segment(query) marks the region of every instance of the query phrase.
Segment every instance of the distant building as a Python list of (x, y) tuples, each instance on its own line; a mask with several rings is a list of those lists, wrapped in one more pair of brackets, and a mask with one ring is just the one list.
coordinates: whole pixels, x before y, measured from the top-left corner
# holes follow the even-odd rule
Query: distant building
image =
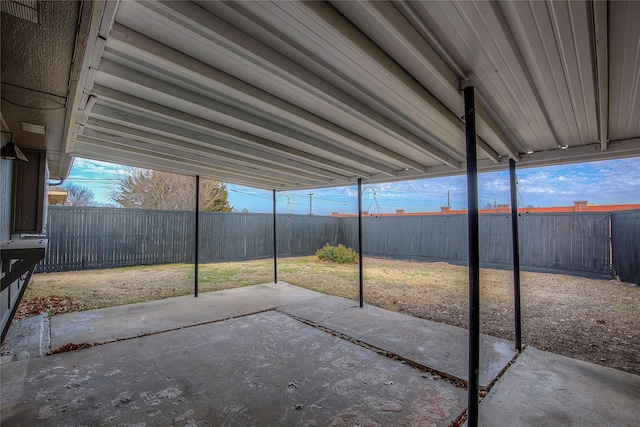
[[(581, 201), (574, 201), (574, 206), (546, 207), (528, 207), (530, 208), (519, 207), (519, 212), (538, 213), (557, 213), (592, 212), (612, 212), (616, 211), (640, 209), (640, 204), (630, 204), (596, 205), (590, 204), (585, 200)], [(370, 213), (363, 210), (363, 216), (415, 216), (468, 214), (466, 209), (453, 210), (448, 206), (443, 206), (439, 212), (411, 212), (407, 213), (404, 209), (397, 209), (395, 213)], [(479, 214), (509, 214), (511, 209), (509, 204), (499, 204), (494, 208), (479, 209)], [(332, 216), (345, 217), (354, 217), (358, 214), (341, 214), (338, 212), (332, 212)]]
[(68, 196), (68, 191), (60, 186), (52, 186), (48, 188), (47, 196), (48, 198), (48, 205), (63, 205), (66, 203)]

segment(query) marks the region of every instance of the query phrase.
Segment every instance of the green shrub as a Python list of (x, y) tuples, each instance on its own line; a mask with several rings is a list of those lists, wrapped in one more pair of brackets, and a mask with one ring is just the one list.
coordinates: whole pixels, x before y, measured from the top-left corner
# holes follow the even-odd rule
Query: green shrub
[(332, 262), (337, 263), (357, 263), (358, 259), (358, 253), (352, 249), (340, 244), (337, 246), (332, 246), (327, 243), (325, 246), (317, 251), (316, 254), (320, 260)]

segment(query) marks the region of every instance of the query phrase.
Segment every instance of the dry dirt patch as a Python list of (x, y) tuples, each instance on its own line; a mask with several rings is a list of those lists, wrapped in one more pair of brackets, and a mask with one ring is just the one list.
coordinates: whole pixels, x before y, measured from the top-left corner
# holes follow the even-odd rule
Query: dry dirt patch
[[(599, 280), (567, 275), (523, 272), (522, 277), (522, 309), (523, 343), (544, 350), (634, 373), (640, 375), (640, 317), (636, 315), (640, 300), (640, 288), (612, 280)], [(193, 265), (176, 264), (61, 273), (37, 274), (28, 288), (16, 318), (38, 314), (46, 310), (51, 314), (119, 305), (189, 294), (193, 292)], [(468, 308), (467, 267), (441, 263), (429, 263), (365, 258), (365, 302), (387, 309), (466, 328)], [(320, 262), (314, 257), (278, 259), (279, 280), (325, 293), (355, 299), (358, 295), (358, 265), (339, 265)], [(513, 300), (511, 271), (481, 269), (481, 332), (513, 341)], [(256, 260), (252, 261), (200, 265), (199, 291), (205, 292), (273, 281), (272, 260)]]

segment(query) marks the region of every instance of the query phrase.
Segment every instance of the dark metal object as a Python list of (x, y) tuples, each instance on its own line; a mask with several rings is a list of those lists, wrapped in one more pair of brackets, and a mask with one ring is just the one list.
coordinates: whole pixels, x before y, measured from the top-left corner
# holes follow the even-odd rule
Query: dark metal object
[[(1, 290), (3, 291), (19, 278), (25, 273), (33, 269), (38, 262), (43, 259), (46, 253), (48, 239), (26, 239), (24, 240), (11, 240), (2, 242), (0, 253), (2, 261), (2, 269), (5, 275), (1, 280)], [(20, 260), (12, 265), (11, 260)]]
[(0, 156), (2, 159), (13, 160), (19, 160), (28, 162), (29, 161), (16, 144), (11, 141), (4, 146), (0, 149)]
[[(2, 329), (0, 342), (3, 342), (20, 303), (35, 267), (38, 262), (45, 257), (48, 239), (26, 239), (24, 240), (13, 240), (2, 242), (0, 250), (2, 270), (5, 274), (1, 280), (1, 291), (9, 288), (8, 293), (11, 290), (10, 285), (26, 273), (26, 277), (17, 297), (12, 307), (8, 318)], [(8, 294), (8, 303), (11, 304), (11, 296)], [(14, 263), (13, 260), (20, 260)]]
[(277, 283), (278, 279), (277, 270), (277, 242), (276, 225), (277, 221), (276, 216), (276, 191), (277, 190), (273, 189), (273, 254), (274, 276), (274, 283)]
[(5, 338), (12, 323), (13, 319), (15, 315), (26, 290), (28, 284), (30, 280), (33, 273), (33, 268), (27, 271), (27, 275), (23, 284), (19, 291), (18, 297), (15, 302), (5, 325), (4, 325), (0, 339), (0, 344), (3, 343)]
[(364, 303), (363, 296), (363, 250), (362, 227), (362, 179), (358, 178), (358, 241), (359, 265), (359, 305), (362, 309)]
[(515, 348), (518, 352), (522, 350), (521, 332), (521, 308), (520, 285), (520, 255), (519, 240), (518, 217), (517, 187), (516, 170), (515, 160), (509, 159), (510, 182), (511, 198), (511, 213), (512, 235), (513, 265), (514, 289), (514, 311), (515, 333)]
[(464, 87), (465, 129), (467, 172), (468, 214), (469, 256), (469, 374), (468, 403), (468, 427), (478, 427), (479, 385), (480, 319), (479, 312), (480, 299), (479, 286), (479, 246), (478, 191), (477, 152), (476, 142), (474, 86)]
[(198, 276), (199, 262), (199, 241), (200, 243), (199, 234), (199, 209), (200, 193), (199, 189), (200, 185), (200, 180), (199, 175), (196, 175), (195, 180), (196, 205), (195, 210), (195, 217), (194, 256), (195, 260), (194, 265), (194, 296), (198, 298), (198, 284), (199, 280)]

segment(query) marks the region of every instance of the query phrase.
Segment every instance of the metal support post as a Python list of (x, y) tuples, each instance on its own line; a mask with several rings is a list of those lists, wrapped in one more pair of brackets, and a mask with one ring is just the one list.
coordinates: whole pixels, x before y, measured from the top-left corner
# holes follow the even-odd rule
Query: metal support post
[(274, 278), (274, 283), (278, 283), (277, 264), (277, 246), (276, 221), (277, 223), (276, 214), (276, 191), (277, 190), (273, 189), (273, 256)]
[(516, 172), (516, 165), (514, 159), (509, 159), (510, 182), (511, 200), (512, 243), (513, 257), (514, 302), (515, 339), (515, 348), (519, 353), (522, 349), (521, 332), (521, 308), (520, 285), (520, 267), (519, 244), (518, 221), (517, 183)]
[(468, 377), (469, 381), (468, 396), (468, 427), (477, 427), (478, 423), (479, 389), (479, 363), (480, 341), (480, 320), (479, 311), (480, 307), (479, 276), (479, 235), (478, 212), (478, 184), (475, 112), (474, 86), (466, 86), (464, 90), (464, 96), (467, 176), (468, 210), (469, 269), (469, 370)]
[(362, 226), (362, 179), (359, 177), (357, 182), (358, 188), (358, 241), (359, 263), (359, 305), (362, 309), (364, 303), (363, 294), (363, 249)]
[(195, 234), (194, 239), (195, 243), (194, 250), (194, 256), (195, 260), (194, 265), (194, 296), (198, 298), (198, 286), (199, 278), (198, 274), (199, 264), (199, 214), (200, 188), (200, 180), (199, 175), (196, 175), (195, 180), (195, 196), (196, 201), (195, 212)]

